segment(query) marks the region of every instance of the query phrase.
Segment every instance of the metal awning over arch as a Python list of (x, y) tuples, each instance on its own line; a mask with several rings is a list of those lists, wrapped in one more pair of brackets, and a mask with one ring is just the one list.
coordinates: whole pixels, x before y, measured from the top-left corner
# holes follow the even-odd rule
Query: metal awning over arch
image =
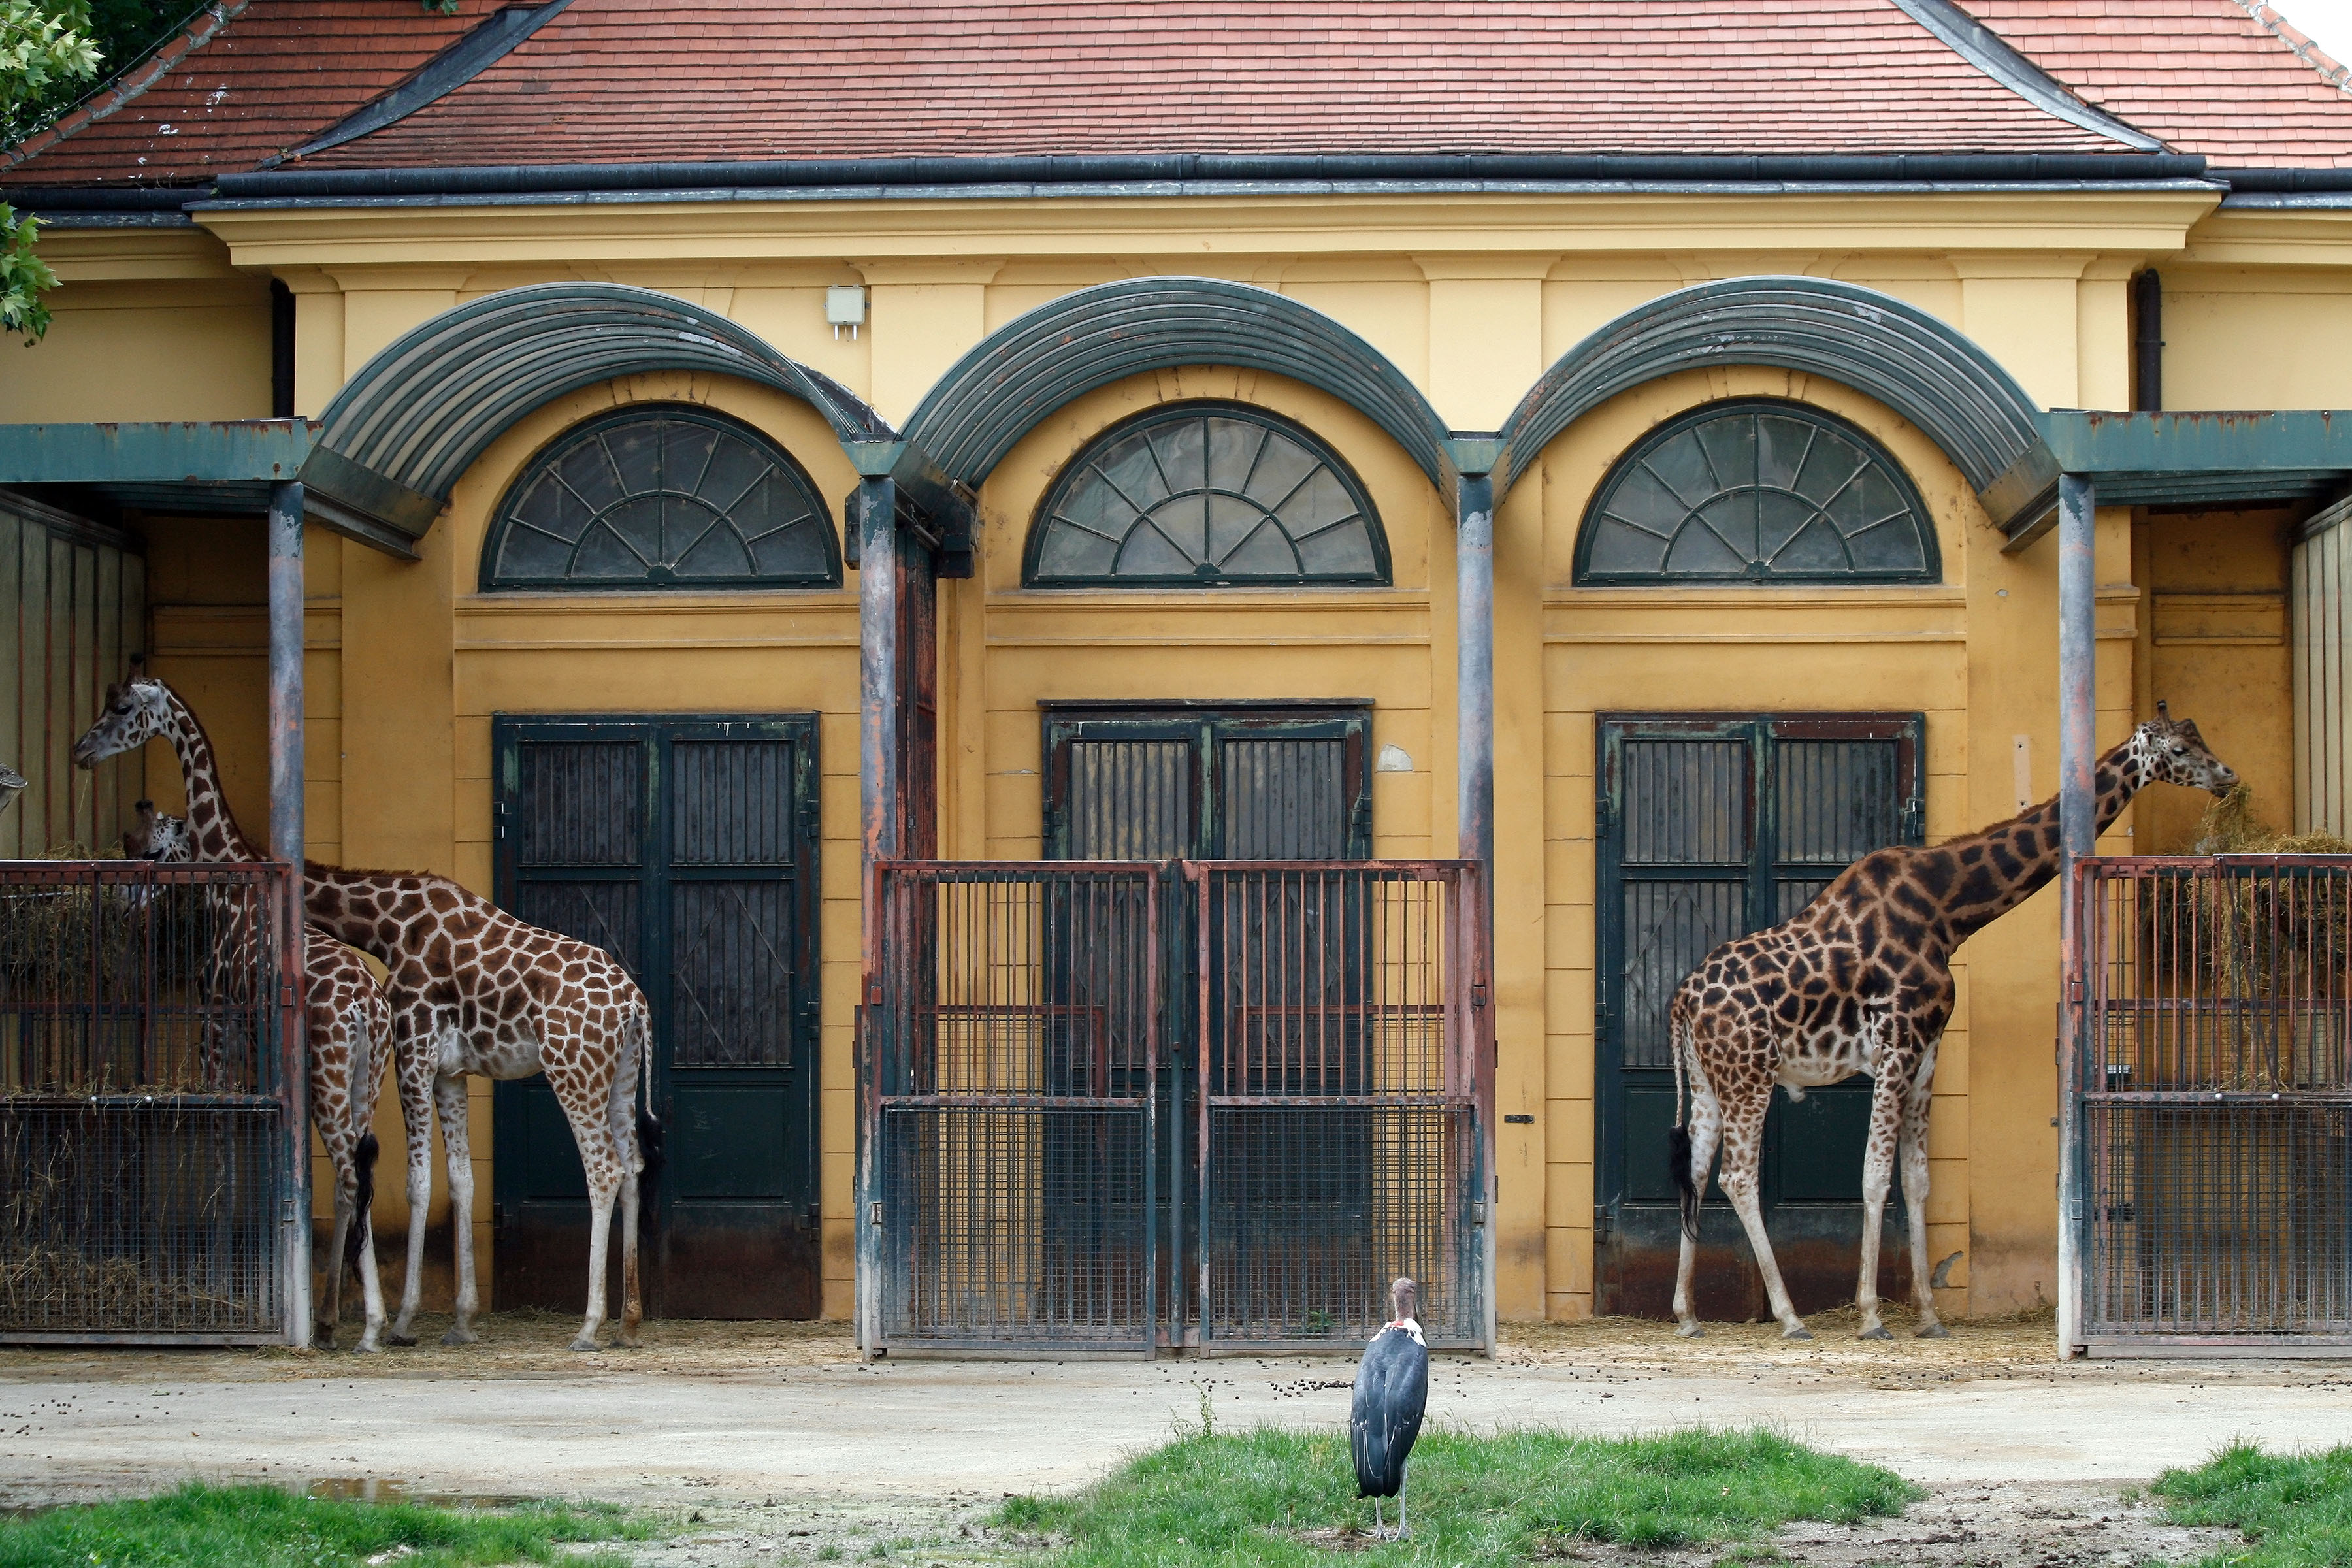
[(1760, 276), (1696, 285), (1643, 303), (1601, 328), (1563, 354), (1525, 395), (1505, 426), (1505, 452), (1496, 471), (1503, 489), (1517, 480), (1549, 443), (1583, 416), (1622, 392), (1680, 371), (1722, 365), (1762, 365), (1827, 377), (1877, 399), (1919, 426), (1952, 459), (2000, 527), (2053, 506), (2057, 472), (2041, 441), (2042, 412), (2015, 380), (1979, 346), (1936, 317), (1890, 295), (1833, 279)]
[(1347, 327), (1297, 300), (1263, 288), (1208, 278), (1155, 277), (1120, 280), (1076, 290), (1029, 311), (992, 333), (958, 361), (929, 391), (908, 421), (907, 437), (954, 480), (976, 488), (1034, 426), (1079, 396), (1134, 374), (1187, 365), (1222, 365), (1275, 373), (1328, 393), (1364, 415), (1399, 444), (1441, 492), (1450, 493), (1457, 476), (1446, 426), (1423, 395), (1385, 355)]
[(761, 338), (712, 310), (654, 290), (610, 283), (561, 282), (505, 289), (457, 306), (415, 327), (370, 359), (326, 407), (300, 475), (308, 510), (321, 521), (405, 552), (428, 530), (459, 477), (508, 428), (548, 402), (585, 385), (640, 373), (681, 370), (730, 375), (783, 392), (812, 405), (845, 445), (896, 440), (889, 424), (845, 386), (777, 352)]

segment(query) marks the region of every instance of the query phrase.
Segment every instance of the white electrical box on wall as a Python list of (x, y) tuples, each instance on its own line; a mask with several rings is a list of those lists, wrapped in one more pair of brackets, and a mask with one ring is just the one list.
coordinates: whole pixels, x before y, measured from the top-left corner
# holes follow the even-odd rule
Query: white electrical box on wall
[(826, 321), (834, 329), (836, 340), (844, 327), (848, 327), (853, 340), (866, 320), (866, 289), (861, 285), (835, 285), (827, 288), (825, 302)]

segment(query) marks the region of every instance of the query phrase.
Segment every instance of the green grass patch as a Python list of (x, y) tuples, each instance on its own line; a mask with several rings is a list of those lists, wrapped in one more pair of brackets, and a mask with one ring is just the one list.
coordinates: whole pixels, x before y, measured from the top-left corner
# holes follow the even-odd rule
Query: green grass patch
[(1549, 1430), (1508, 1431), (1486, 1437), (1425, 1430), (1413, 1452), (1410, 1473), (1411, 1541), (1369, 1546), (1348, 1531), (1370, 1529), (1370, 1503), (1358, 1500), (1345, 1435), (1262, 1428), (1237, 1433), (1193, 1432), (1125, 1464), (1097, 1484), (1071, 1496), (1013, 1498), (998, 1512), (1003, 1528), (1058, 1538), (1068, 1568), (1158, 1568), (1168, 1563), (1276, 1568), (1325, 1562), (1340, 1551), (1370, 1568), (1388, 1562), (1507, 1566), (1539, 1559), (1583, 1540), (1651, 1548), (1749, 1542), (1792, 1520), (1846, 1521), (1895, 1514), (1924, 1494), (1889, 1471), (1811, 1449), (1769, 1429), (1681, 1431), (1643, 1438), (1580, 1438)]
[(2233, 1528), (2246, 1534), (2247, 1542), (2205, 1558), (2206, 1568), (2309, 1568), (2352, 1563), (2352, 1446), (2304, 1455), (2272, 1455), (2247, 1441), (2222, 1449), (2202, 1466), (2166, 1470), (2149, 1489), (2164, 1503), (2166, 1517), (2175, 1524)]
[(652, 1523), (615, 1508), (535, 1504), (503, 1511), (305, 1498), (263, 1486), (212, 1486), (192, 1481), (157, 1498), (66, 1508), (0, 1521), (0, 1568), (357, 1568), (374, 1556), (400, 1552), (398, 1568), (466, 1568), (485, 1564), (564, 1563), (588, 1568), (625, 1568), (630, 1559), (610, 1552), (583, 1554), (561, 1549), (567, 1543), (646, 1539), (658, 1532)]

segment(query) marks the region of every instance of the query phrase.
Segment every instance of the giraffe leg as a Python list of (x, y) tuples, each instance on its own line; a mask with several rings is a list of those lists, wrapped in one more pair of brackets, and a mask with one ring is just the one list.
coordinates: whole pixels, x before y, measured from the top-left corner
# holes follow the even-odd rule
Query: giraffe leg
[(1924, 1339), (1949, 1337), (1935, 1309), (1928, 1255), (1927, 1208), (1929, 1193), (1929, 1165), (1925, 1142), (1931, 1100), (1932, 1058), (1923, 1066), (1905, 1108), (1900, 1152), (1900, 1173), (1908, 1222), (1914, 1297), (1919, 1319), (1914, 1334)]
[(634, 1037), (622, 1047), (621, 1065), (608, 1100), (607, 1129), (619, 1154), (619, 1202), (623, 1234), (623, 1312), (614, 1344), (620, 1348), (639, 1349), (643, 1312), (638, 1249), (641, 1172), (644, 1163), (635, 1118), (640, 1072), (647, 1069)]
[(590, 1194), (591, 1223), (586, 1306), (583, 1327), (569, 1347), (577, 1352), (601, 1350), (598, 1336), (606, 1316), (611, 1223), (633, 1143), (615, 1143), (611, 1119), (627, 1112), (626, 1101), (616, 1105), (625, 1079), (634, 1093), (634, 1075), (627, 1072), (628, 1062), (617, 1041), (605, 1075), (583, 1070), (580, 1064), (595, 1057), (576, 1019), (551, 1025), (541, 1051), (547, 1077), (572, 1129)]
[[(358, 1043), (352, 1078), (351, 1127), (365, 1157), (373, 1161), (374, 1145), (371, 1135), (387, 1041), (369, 1029), (363, 1016), (353, 1019), (352, 1035)], [(354, 1222), (359, 1227), (359, 1243), (356, 1249), (363, 1310), (363, 1331), (354, 1350), (364, 1354), (381, 1351), (380, 1337), (386, 1315), (374, 1243), (371, 1205), (358, 1206)]]
[(331, 1243), (326, 1254), (325, 1286), (319, 1302), (313, 1342), (318, 1349), (333, 1350), (341, 1310), (341, 1293), (345, 1270), (344, 1262), (345, 1245), (356, 1213), (356, 1177), (351, 1167), (348, 1148), (339, 1159), (331, 1145), (330, 1155), (335, 1176)]
[(478, 1305), (472, 1247), (473, 1175), (471, 1171), (467, 1078), (457, 1072), (436, 1078), (434, 1088), (436, 1106), (439, 1113), (451, 1198), (450, 1215), (454, 1240), (457, 1275), (454, 1322), (443, 1337), (442, 1344), (453, 1346), (475, 1342), (479, 1338), (473, 1326)]
[(1772, 1250), (1761, 1215), (1759, 1170), (1762, 1135), (1772, 1087), (1769, 1081), (1725, 1098), (1722, 1169), (1717, 1181), (1740, 1220), (1764, 1282), (1771, 1309), (1787, 1339), (1809, 1339), (1812, 1336), (1794, 1310)]
[(430, 1203), (433, 1103), (431, 1077), (421, 1043), (411, 1042), (395, 1045), (396, 1081), (405, 1134), (406, 1185), (409, 1216), (405, 1272), (400, 1310), (387, 1336), (387, 1342), (399, 1347), (416, 1344), (412, 1324), (420, 1304), (426, 1227)]
[(1912, 1063), (1895, 1047), (1893, 1024), (1882, 1042), (1874, 1089), (1863, 1180), (1864, 1216), (1856, 1302), (1860, 1316), (1859, 1339), (1885, 1340), (1893, 1337), (1881, 1321), (1878, 1286), (1879, 1260), (1885, 1206), (1892, 1185), (1898, 1138)]
[[(1704, 1197), (1723, 1131), (1722, 1110), (1710, 1088), (1701, 1079), (1694, 1082), (1687, 1126), (1690, 1136), (1689, 1173), (1694, 1191)], [(1705, 1331), (1696, 1313), (1693, 1292), (1697, 1239), (1689, 1227), (1682, 1231), (1673, 1307), (1680, 1336), (1701, 1337)]]

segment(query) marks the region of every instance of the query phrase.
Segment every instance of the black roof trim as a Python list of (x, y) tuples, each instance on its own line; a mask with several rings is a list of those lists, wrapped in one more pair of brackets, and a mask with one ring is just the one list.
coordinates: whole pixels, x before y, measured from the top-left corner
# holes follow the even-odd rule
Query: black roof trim
[(1522, 180), (1651, 183), (1951, 183), (2140, 182), (2203, 177), (2207, 160), (2195, 154), (2118, 153), (2110, 154), (2009, 154), (2005, 153), (1691, 155), (1465, 153), (1411, 154), (1206, 154), (946, 157), (580, 164), (521, 164), (380, 170), (310, 170), (293, 167), (218, 176), (215, 194), (222, 199), (259, 199), (611, 193), (860, 185), (926, 185), (1401, 180), (1461, 182)]
[(297, 158), (351, 142), (390, 125), (465, 85), (504, 57), (571, 4), (571, 0), (545, 0), (538, 5), (514, 5), (502, 7), (433, 57), (407, 79), (290, 153), (264, 161), (263, 169), (277, 166), (287, 158)]
[(2211, 177), (2227, 181), (2234, 192), (2290, 193), (2352, 192), (2352, 168), (2298, 167), (2294, 168), (2245, 168), (2211, 171)]

